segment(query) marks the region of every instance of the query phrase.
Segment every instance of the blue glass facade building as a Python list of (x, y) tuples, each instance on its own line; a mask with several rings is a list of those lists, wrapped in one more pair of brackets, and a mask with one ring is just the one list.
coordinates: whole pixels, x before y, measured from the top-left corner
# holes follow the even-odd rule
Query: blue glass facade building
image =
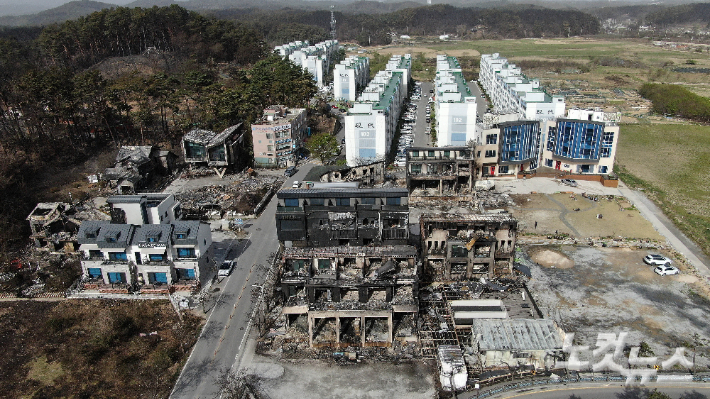
[(504, 123), (500, 125), (501, 130), (500, 151), (500, 162), (516, 164), (531, 161), (531, 170), (537, 166), (537, 156), (539, 151), (540, 135), (540, 123), (537, 121), (520, 121), (514, 122)]
[(573, 160), (590, 160), (594, 161), (599, 160), (602, 152), (602, 139), (604, 135), (604, 124), (599, 122), (561, 119), (557, 121), (556, 138), (554, 145), (553, 155)]

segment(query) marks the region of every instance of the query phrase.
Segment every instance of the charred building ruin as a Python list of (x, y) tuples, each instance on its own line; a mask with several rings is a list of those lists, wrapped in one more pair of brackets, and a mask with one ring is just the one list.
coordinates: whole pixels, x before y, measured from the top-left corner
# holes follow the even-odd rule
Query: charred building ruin
[(383, 188), (379, 189), (285, 189), (277, 193), (276, 223), (278, 239), (287, 247), (352, 245), (356, 246), (376, 244), (391, 245), (403, 245), (408, 243), (409, 233), (408, 221), (409, 215), (408, 196), (407, 189), (399, 188)]
[(475, 177), (476, 165), (472, 148), (465, 146), (451, 146), (447, 147), (417, 147), (407, 149), (406, 166), (407, 186), (412, 197), (470, 196), (473, 191)]
[(424, 273), (438, 280), (461, 280), (479, 277), (499, 277), (509, 275), (512, 271), (518, 227), (516, 219), (507, 214), (480, 214), (462, 215), (442, 214), (440, 215), (423, 215), (420, 219), (421, 245), (421, 256)]
[(284, 305), (282, 313), (292, 334), (307, 333), (309, 345), (313, 347), (328, 346), (391, 346), (394, 340), (416, 340), (416, 320), (418, 309), (418, 286), (419, 278), (416, 248), (399, 244), (398, 246), (367, 247), (350, 246), (307, 248), (285, 248), (280, 263), (280, 282)]

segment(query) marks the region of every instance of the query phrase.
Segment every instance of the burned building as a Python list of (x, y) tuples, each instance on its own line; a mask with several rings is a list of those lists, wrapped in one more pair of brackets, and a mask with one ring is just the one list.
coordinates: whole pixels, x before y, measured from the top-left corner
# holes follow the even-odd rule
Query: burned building
[(354, 246), (379, 244), (388, 245), (406, 245), (409, 237), (409, 211), (407, 190), (400, 188), (381, 188), (379, 189), (285, 189), (277, 193), (276, 225), (278, 238), (286, 247), (350, 245)]
[(280, 282), (284, 305), (282, 311), (288, 328), (300, 329), (307, 334), (310, 347), (329, 346), (343, 347), (352, 346), (391, 346), (394, 340), (408, 341), (416, 340), (416, 320), (418, 309), (418, 269), (416, 249), (410, 245), (374, 247), (349, 247), (285, 248), (280, 263)]
[(169, 175), (175, 169), (176, 155), (169, 151), (161, 151), (157, 146), (123, 146), (119, 150), (116, 156), (114, 165), (106, 169), (101, 179), (108, 181), (111, 186), (116, 188), (118, 194), (133, 194), (138, 190), (148, 187), (153, 181), (154, 177)]
[(49, 247), (53, 250), (63, 250), (67, 252), (73, 252), (76, 248), (76, 233), (78, 230), (80, 222), (75, 220), (71, 216), (73, 210), (70, 204), (59, 202), (54, 202), (50, 203), (38, 203), (31, 213), (26, 219), (30, 224), (31, 232), (31, 238), (36, 248), (44, 248)]
[[(182, 139), (185, 162), (192, 165), (202, 165), (215, 168), (218, 174), (223, 175), (225, 168), (230, 167), (235, 169), (239, 169), (248, 165), (250, 161), (247, 157), (247, 151), (243, 124), (242, 123), (229, 127), (219, 133), (213, 131), (200, 129), (194, 129), (186, 134)], [(217, 168), (223, 168), (220, 172)]]
[(451, 146), (447, 147), (415, 147), (407, 149), (406, 162), (407, 186), (412, 197), (470, 196), (473, 191), (475, 177), (476, 165), (472, 148), (465, 146)]
[(507, 214), (473, 214), (465, 215), (442, 214), (438, 215), (423, 215), (420, 219), (421, 245), (421, 257), (425, 273), (437, 280), (461, 280), (479, 277), (500, 277), (512, 273), (518, 225), (516, 219)]
[(366, 186), (371, 187), (374, 185), (383, 183), (385, 176), (385, 163), (381, 161), (352, 167), (346, 166), (316, 166), (311, 169), (304, 179), (305, 182), (319, 182), (328, 183), (355, 182), (359, 183), (361, 187)]

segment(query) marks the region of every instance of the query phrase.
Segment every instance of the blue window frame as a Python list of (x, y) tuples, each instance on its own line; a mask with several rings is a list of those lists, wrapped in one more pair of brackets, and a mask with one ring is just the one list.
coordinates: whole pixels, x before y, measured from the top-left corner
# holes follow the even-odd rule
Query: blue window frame
[(126, 283), (126, 277), (125, 273), (115, 272), (109, 272), (108, 275), (109, 283)]
[(194, 248), (177, 248), (177, 254), (178, 258), (194, 258), (196, 257)]
[(109, 252), (109, 260), (116, 261), (127, 261), (127, 254), (124, 252)]
[(284, 201), (285, 206), (288, 207), (297, 207), (299, 206), (299, 202), (297, 198), (285, 198)]
[(101, 278), (102, 276), (102, 272), (100, 268), (88, 268), (87, 271), (89, 278)]
[(152, 261), (163, 261), (165, 258), (165, 254), (149, 254), (149, 260)]
[(350, 206), (350, 198), (336, 198), (336, 206)]
[(600, 174), (604, 174), (608, 173), (608, 167), (606, 166), (599, 166), (599, 172)]
[(572, 159), (599, 160), (600, 154), (601, 142), (604, 128), (603, 124), (591, 122), (566, 120), (562, 120), (557, 123), (557, 140), (555, 151), (555, 155)]
[(150, 284), (160, 283), (164, 284), (168, 284), (167, 273), (155, 273), (151, 272), (149, 273), (148, 274), (148, 279)]
[(389, 205), (401, 205), (401, 198), (399, 197), (389, 197), (387, 198), (386, 199), (386, 204)]
[(502, 127), (500, 154), (500, 162), (524, 162), (535, 158), (537, 154), (539, 145), (540, 133), (539, 124), (536, 122), (527, 122)]

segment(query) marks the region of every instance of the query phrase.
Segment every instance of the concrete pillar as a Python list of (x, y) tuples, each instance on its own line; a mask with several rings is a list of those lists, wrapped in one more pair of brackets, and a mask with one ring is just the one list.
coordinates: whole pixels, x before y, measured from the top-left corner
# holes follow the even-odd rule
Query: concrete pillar
[(391, 302), (394, 295), (394, 287), (386, 287), (386, 302)]
[(361, 316), (360, 320), (361, 345), (364, 347), (366, 342), (366, 318), (365, 316)]
[(336, 343), (340, 344), (341, 325), (340, 317), (338, 316), (336, 316)]
[(387, 342), (391, 344), (393, 341), (393, 315), (391, 312), (388, 316), (388, 340)]
[(312, 315), (308, 314), (308, 320), (309, 340), (309, 346), (312, 347), (313, 347), (313, 328), (314, 318)]
[(439, 181), (439, 195), (442, 195), (443, 191), (443, 181), (441, 178)]

